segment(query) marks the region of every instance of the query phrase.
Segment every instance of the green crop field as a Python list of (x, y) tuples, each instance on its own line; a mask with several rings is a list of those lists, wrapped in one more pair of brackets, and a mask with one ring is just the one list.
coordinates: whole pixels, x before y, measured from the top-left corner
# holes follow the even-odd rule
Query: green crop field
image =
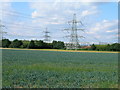
[(80, 52), (65, 52), (49, 51), (29, 50), (9, 50), (5, 49), (7, 50), (3, 50), (3, 55), (2, 60), (3, 70), (2, 75), (3, 75), (2, 79), (3, 81), (2, 83), (4, 88), (24, 88), (72, 88), (117, 88), (118, 84), (118, 54), (116, 53), (108, 53)]

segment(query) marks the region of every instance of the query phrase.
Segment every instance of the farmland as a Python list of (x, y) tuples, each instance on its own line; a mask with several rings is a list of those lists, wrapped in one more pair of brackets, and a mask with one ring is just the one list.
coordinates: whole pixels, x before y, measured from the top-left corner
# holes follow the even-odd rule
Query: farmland
[(90, 88), (117, 88), (118, 84), (118, 71), (118, 54), (116, 53), (106, 53), (86, 52), (65, 52), (61, 51), (61, 52), (53, 51), (49, 51), (29, 50), (19, 50), (5, 49), (7, 50), (3, 50), (2, 62), (3, 68), (2, 66), (3, 72), (2, 71), (3, 79), (3, 87), (10, 88), (10, 87), (15, 88), (61, 88)]

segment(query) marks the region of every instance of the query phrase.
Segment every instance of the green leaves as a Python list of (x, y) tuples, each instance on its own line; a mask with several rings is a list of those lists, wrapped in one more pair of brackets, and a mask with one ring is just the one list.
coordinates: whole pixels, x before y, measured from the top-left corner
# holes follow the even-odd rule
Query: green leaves
[(117, 62), (118, 58), (117, 53), (97, 53), (69, 52), (44, 51), (28, 50), (3, 50), (3, 87), (12, 88), (90, 88), (88, 87), (95, 88), (117, 88), (118, 74), (117, 70), (118, 72)]

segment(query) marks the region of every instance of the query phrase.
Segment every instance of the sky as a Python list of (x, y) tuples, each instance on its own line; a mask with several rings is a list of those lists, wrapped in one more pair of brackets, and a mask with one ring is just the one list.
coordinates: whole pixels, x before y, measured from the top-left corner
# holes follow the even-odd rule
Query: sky
[(66, 37), (67, 36), (71, 34), (71, 30), (66, 31), (63, 29), (67, 28), (71, 28), (71, 24), (68, 24), (68, 21), (71, 21), (73, 18), (73, 14), (76, 14), (76, 18), (77, 20), (82, 22), (83, 24), (82, 26), (79, 22), (77, 25), (77, 28), (81, 28), (84, 29), (84, 32), (79, 30), (78, 33), (79, 36), (83, 36), (86, 38), (79, 38), (79, 42), (82, 43), (88, 43), (86, 42), (93, 43), (103, 42), (110, 43), (114, 43), (118, 41), (118, 3), (116, 2), (80, 2), (82, 1), (74, 2), (68, 2), (57, 0), (53, 1), (28, 2), (2, 2), (0, 6), (1, 6), (0, 12), (1, 20), (2, 24), (6, 26), (5, 28), (1, 28), (8, 34), (4, 34), (4, 37), (12, 40), (18, 38), (16, 39), (29, 40), (43, 40), (44, 38), (44, 32), (46, 29), (46, 27), (49, 32), (51, 42), (53, 40), (68, 42), (69, 42), (70, 38)]

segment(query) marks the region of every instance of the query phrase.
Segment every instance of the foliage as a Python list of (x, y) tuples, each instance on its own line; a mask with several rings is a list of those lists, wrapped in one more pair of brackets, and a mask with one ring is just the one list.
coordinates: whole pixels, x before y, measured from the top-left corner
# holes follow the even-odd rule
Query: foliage
[(39, 48), (43, 48), (44, 44), (45, 43), (41, 40), (35, 42), (36, 48), (41, 49)]
[(58, 41), (54, 41), (52, 43), (53, 45), (53, 49), (63, 49), (64, 47), (64, 42)]
[(64, 47), (64, 42), (58, 41), (54, 41), (51, 43), (46, 43), (41, 40), (30, 40), (32, 41), (25, 40), (21, 40), (15, 39), (15, 40), (10, 42), (9, 39), (6, 39), (2, 40), (3, 45), (1, 46), (4, 47), (9, 48), (7, 47), (14, 48), (25, 48), (38, 49), (64, 49), (65, 45)]
[(92, 50), (105, 51), (120, 51), (120, 44), (119, 43), (115, 43), (113, 44), (109, 45), (111, 44), (105, 45), (94, 45), (94, 43), (91, 47), (91, 51)]
[(31, 40), (29, 46), (28, 44), (28, 48), (35, 48), (35, 44), (33, 40)]
[[(44, 41), (40, 40), (30, 40), (32, 41), (24, 40), (20, 40), (16, 39), (13, 41), (8, 40), (10, 39), (3, 39), (2, 42), (2, 47), (5, 48), (9, 48), (7, 47), (14, 48), (24, 48), (39, 49), (65, 49), (66, 48), (64, 42), (60, 41), (54, 41), (51, 43), (45, 43)], [(90, 50), (105, 51), (120, 51), (120, 43), (115, 43), (113, 44), (109, 45), (111, 44), (105, 45), (97, 45), (93, 44), (92, 43), (91, 48), (86, 48), (88, 49), (84, 48), (77, 49), (79, 50)]]
[(22, 41), (21, 41), (17, 39), (15, 39), (10, 45), (9, 47), (12, 48), (20, 48), (21, 44), (22, 46)]
[(93, 44), (92, 43), (91, 48), (92, 50), (96, 50), (96, 46)]
[(2, 47), (7, 48), (8, 48), (11, 43), (9, 40), (10, 39), (3, 39), (2, 42)]
[(107, 45), (94, 45), (96, 46), (96, 50), (101, 51), (106, 51), (107, 47)]
[(20, 48), (28, 48), (28, 46), (30, 42), (27, 40), (22, 40), (23, 43)]
[(62, 52), (50, 51), (22, 50), (5, 50), (7, 49), (3, 50), (3, 57), (2, 55), (3, 60), (2, 81), (3, 88), (51, 88), (117, 88), (118, 86), (118, 54), (116, 53), (95, 53), (75, 52)]
[(52, 43), (44, 43), (44, 44), (43, 48), (46, 49), (53, 49), (53, 47)]
[(110, 47), (109, 45), (110, 50), (115, 51), (120, 51), (120, 44), (119, 43), (116, 43), (112, 44)]

